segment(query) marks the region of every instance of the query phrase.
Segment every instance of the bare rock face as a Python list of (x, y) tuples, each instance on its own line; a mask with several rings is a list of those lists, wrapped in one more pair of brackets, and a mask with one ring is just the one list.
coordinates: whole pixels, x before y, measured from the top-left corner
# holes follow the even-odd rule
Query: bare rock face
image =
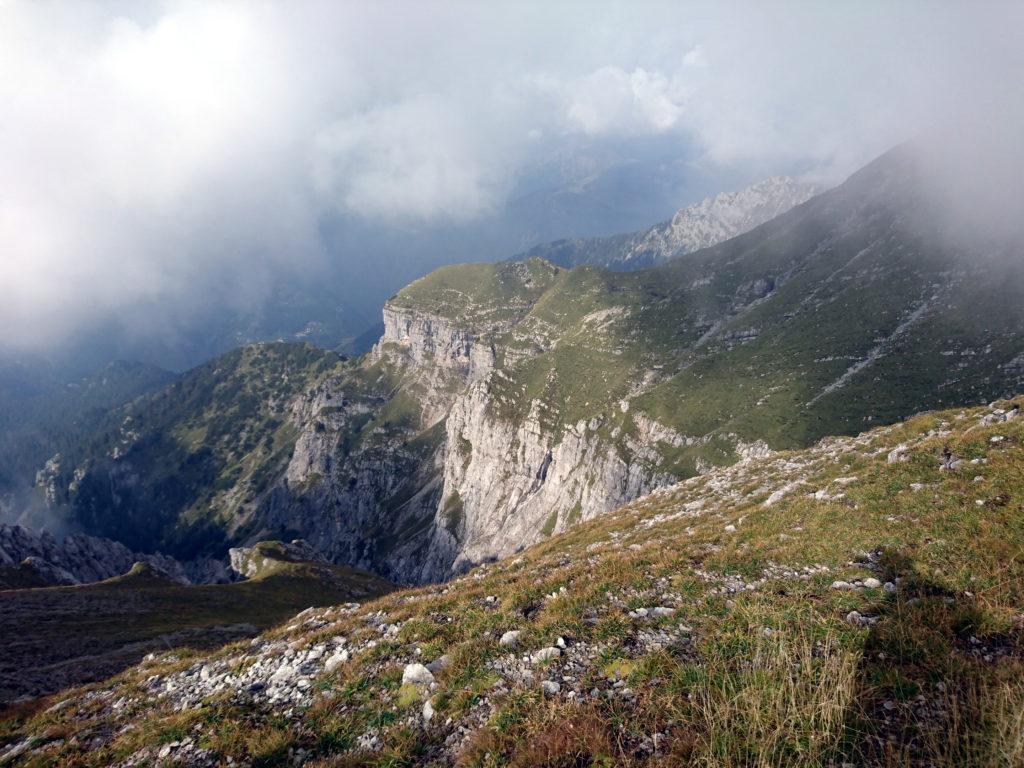
[[(327, 381), (293, 408), (300, 433), (285, 477), (257, 512), (262, 535), (281, 529), (298, 531), (313, 548), (335, 561), (373, 570), (401, 583), (419, 583), (444, 579), (479, 562), (504, 556), (678, 479), (675, 475), (658, 469), (660, 445), (685, 446), (700, 442), (638, 413), (633, 416), (635, 431), (618, 446), (611, 443), (599, 417), (552, 431), (544, 422), (545, 402), (534, 400), (525, 418), (511, 419), (496, 412), (492, 390), (497, 376), (544, 350), (543, 338), (518, 346), (516, 355), (507, 355), (491, 341), (507, 327), (485, 324), (475, 329), (435, 315), (389, 305), (384, 310), (385, 334), (364, 363), (398, 372), (399, 389), (420, 407), (417, 416), (404, 424), (382, 417), (394, 403), (387, 396), (357, 397), (348, 383)], [(235, 571), (248, 575), (234, 556)], [(504, 358), (501, 369), (496, 366), (498, 351)]]
[[(541, 401), (534, 401), (526, 419), (517, 425), (492, 414), (487, 382), (479, 382), (454, 404), (448, 419), (443, 492), (431, 555), (423, 577), (452, 574), (482, 561), (508, 555), (543, 538), (612, 509), (659, 486), (676, 482), (675, 476), (646, 469), (640, 462), (631, 461), (598, 435), (599, 420), (570, 425), (557, 437), (541, 425)], [(646, 444), (642, 436), (634, 447), (642, 451)]]
[(463, 389), (467, 384), (485, 377), (494, 367), (496, 353), (493, 345), (485, 339), (505, 329), (494, 326), (472, 329), (460, 325), (450, 319), (390, 305), (383, 307), (384, 334), (371, 353), (371, 360), (377, 360), (390, 356), (405, 364), (408, 375), (419, 391), (424, 423), (429, 425), (443, 419), (452, 405), (455, 394)]
[(602, 238), (574, 238), (541, 245), (530, 250), (527, 255), (537, 255), (564, 266), (593, 265), (620, 271), (626, 271), (650, 267), (722, 242), (747, 232), (805, 202), (823, 190), (816, 185), (785, 176), (770, 177), (738, 191), (721, 193), (680, 209), (667, 221), (636, 233)]
[[(148, 563), (180, 583), (192, 583), (185, 566), (173, 558), (164, 555), (133, 552), (117, 541), (80, 534), (71, 534), (61, 542), (48, 532), (35, 533), (19, 525), (1, 524), (0, 529), (0, 566), (18, 566), (24, 563), (47, 584), (66, 584), (94, 582), (125, 574), (138, 562)], [(197, 563), (197, 571), (202, 569)]]
[(667, 224), (652, 228), (622, 259), (626, 262), (641, 259), (656, 262), (711, 246), (748, 231), (806, 201), (822, 190), (814, 185), (798, 181), (790, 177), (779, 176), (769, 178), (738, 191), (721, 193), (693, 205), (680, 209)]

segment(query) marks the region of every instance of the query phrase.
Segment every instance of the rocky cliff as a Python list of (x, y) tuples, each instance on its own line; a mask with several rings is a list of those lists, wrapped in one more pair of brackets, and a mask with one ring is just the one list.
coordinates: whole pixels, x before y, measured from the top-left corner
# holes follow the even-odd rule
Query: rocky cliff
[(0, 565), (7, 569), (16, 568), (38, 577), (40, 585), (77, 584), (99, 581), (128, 573), (137, 562), (147, 563), (182, 584), (191, 583), (193, 579), (203, 581), (216, 579), (216, 571), (208, 564), (192, 564), (188, 567), (168, 556), (133, 552), (119, 542), (81, 534), (72, 534), (59, 541), (47, 532), (36, 533), (18, 525), (0, 524)]
[[(951, 243), (938, 236), (941, 218), (919, 191), (920, 158), (907, 146), (880, 158), (842, 184), (737, 237), (645, 270), (614, 273), (592, 267), (565, 269), (544, 260), (445, 267), (401, 290), (384, 308), (384, 335), (369, 355), (343, 362), (287, 346), (246, 350), (229, 366), (216, 360), (199, 376), (186, 375), (151, 411), (139, 410), (123, 454), (106, 456), (100, 476), (87, 467), (71, 500), (85, 520), (107, 509), (97, 489), (139, 501), (134, 520), (145, 514), (137, 487), (164, 488), (144, 473), (139, 449), (174, 439), (176, 477), (195, 478), (186, 507), (177, 507), (174, 530), (200, 531), (202, 547), (226, 547), (268, 539), (302, 538), (331, 560), (365, 568), (403, 583), (440, 580), (475, 563), (501, 557), (666, 484), (777, 449), (799, 448), (830, 434), (856, 434), (866, 426), (894, 422), (922, 408), (989, 400), (1024, 388), (1024, 275), (1018, 242)], [(60, 488), (68, 488), (82, 468), (67, 461)], [(155, 447), (143, 456), (155, 472), (166, 468)]]
[(670, 220), (641, 231), (626, 235), (558, 240), (532, 248), (526, 255), (546, 258), (558, 264), (569, 267), (587, 264), (618, 270), (631, 270), (647, 268), (700, 249), (710, 247), (747, 232), (803, 203), (823, 190), (817, 185), (785, 176), (769, 178), (738, 191), (721, 193), (678, 210)]

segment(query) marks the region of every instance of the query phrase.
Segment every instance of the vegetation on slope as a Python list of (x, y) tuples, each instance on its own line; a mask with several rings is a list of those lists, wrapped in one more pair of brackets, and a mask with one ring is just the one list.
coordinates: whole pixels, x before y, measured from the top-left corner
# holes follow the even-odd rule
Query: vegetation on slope
[(167, 653), (104, 684), (8, 712), (0, 733), (11, 761), (23, 765), (237, 764), (535, 766), (619, 765), (790, 766), (838, 765), (1014, 766), (1024, 761), (1024, 562), (1024, 421), (1015, 402), (992, 407), (929, 413), (855, 437), (827, 439), (811, 449), (771, 454), (685, 481), (532, 547), (513, 559), (479, 567), (450, 584), (392, 593), (368, 604), (305, 612), (254, 644), (236, 645), (210, 657)]
[(113, 538), (136, 550), (161, 552), (184, 557), (224, 553), (228, 532), (245, 520), (246, 507), (279, 477), (291, 455), (297, 435), (290, 411), (293, 399), (344, 365), (338, 356), (306, 344), (270, 343), (239, 348), (192, 370), (166, 388), (109, 414), (107, 428), (64, 455), (54, 485), (70, 505), (74, 522), (92, 534)]
[(23, 363), (0, 360), (0, 493), (21, 491), (31, 487), (37, 471), (47, 459), (83, 441), (103, 423), (109, 410), (168, 384), (175, 376), (169, 372), (149, 365), (119, 361), (107, 365), (91, 376), (71, 379), (44, 361), (30, 360)]
[(563, 270), (537, 257), (523, 262), (483, 263), (465, 264), (442, 267), (407, 286), (389, 300), (389, 304), (402, 308), (413, 308), (431, 315), (447, 318), (458, 324), (472, 327), (496, 325), (509, 321), (518, 320), (552, 284)]

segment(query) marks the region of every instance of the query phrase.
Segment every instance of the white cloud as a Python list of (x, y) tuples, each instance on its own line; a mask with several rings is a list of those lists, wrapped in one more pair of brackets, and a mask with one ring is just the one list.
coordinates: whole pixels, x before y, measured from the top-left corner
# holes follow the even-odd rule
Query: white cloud
[(1007, 3), (956, 4), (650, 3), (641, 10), (627, 3), (372, 3), (165, 0), (128, 4), (7, 0), (0, 13), (0, 342), (40, 343), (64, 337), (78, 325), (157, 301), (185, 317), (202, 300), (255, 302), (276, 269), (304, 269), (324, 258), (318, 219), (333, 212), (376, 220), (464, 221), (501, 207), (513, 179), (550, 147), (593, 137), (673, 137), (702, 151), (709, 163), (752, 172), (808, 161), (838, 175), (951, 114), (972, 110), (1007, 123), (1022, 116), (1018, 78), (1024, 55), (1011, 32), (1024, 26), (1024, 6)]
[(676, 125), (682, 113), (681, 103), (684, 94), (680, 87), (674, 85), (664, 74), (637, 68), (628, 73), (616, 66), (605, 66), (571, 84), (567, 90), (567, 115), (570, 124), (591, 135), (609, 134), (628, 135), (667, 131)]
[(493, 174), (496, 158), (479, 144), (479, 135), (458, 107), (442, 98), (426, 95), (347, 117), (332, 124), (316, 135), (313, 162), (313, 172), (318, 194), (342, 208), (367, 216), (428, 219), (447, 217), (456, 220), (474, 218), (492, 207), (502, 180)]

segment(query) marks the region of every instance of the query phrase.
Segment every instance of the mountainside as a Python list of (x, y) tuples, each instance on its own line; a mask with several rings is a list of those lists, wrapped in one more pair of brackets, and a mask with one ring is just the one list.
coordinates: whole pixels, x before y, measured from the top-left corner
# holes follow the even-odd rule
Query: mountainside
[(664, 489), (498, 563), (483, 565), (447, 584), (396, 592), (372, 602), (303, 611), (284, 626), (213, 654), (159, 653), (111, 681), (8, 710), (0, 720), (0, 762), (23, 766), (268, 765), (649, 766), (929, 766), (1016, 766), (1024, 759), (1024, 563), (1024, 424), (1019, 399), (986, 407), (931, 413), (854, 437), (828, 438), (810, 449), (757, 456)]
[(229, 535), (246, 522), (246, 509), (274, 482), (288, 462), (296, 435), (289, 411), (293, 400), (342, 364), (337, 355), (302, 344), (260, 344), (233, 351), (189, 372), (161, 391), (111, 411), (95, 435), (51, 459), (39, 473), (38, 485), (55, 508), (71, 505), (68, 522), (90, 534), (112, 538), (139, 552), (159, 550), (184, 560), (207, 554), (225, 554)]
[(672, 258), (712, 246), (748, 231), (803, 203), (822, 190), (815, 185), (798, 181), (789, 177), (772, 177), (739, 191), (722, 193), (677, 211), (671, 220), (632, 234), (559, 240), (534, 247), (525, 254), (525, 258), (540, 257), (565, 267), (585, 265), (599, 266), (615, 270), (636, 270), (658, 265)]
[(284, 377), (269, 365), (259, 375), (215, 361), (131, 412), (132, 419), (87, 461), (65, 460), (52, 483), (87, 532), (127, 531), (133, 549), (162, 549), (186, 558), (261, 538), (301, 538), (331, 558), (407, 583), (435, 580), (515, 551), (665, 485), (769, 450), (806, 446), (828, 434), (853, 434), (868, 426), (896, 421), (920, 409), (983, 401), (1024, 388), (1024, 267), (1019, 245), (978, 238), (968, 243), (949, 237), (941, 214), (920, 190), (920, 160), (910, 145), (890, 152), (835, 188), (738, 237), (648, 270), (612, 273), (591, 267), (565, 270), (543, 260), (447, 267), (413, 283), (390, 300), (384, 310), (385, 334), (372, 353), (357, 361), (320, 360), (312, 349), (282, 345), (242, 350), (229, 360), (300, 355), (304, 366)]
[(8, 498), (12, 516), (23, 510), (24, 502), (21, 493), (32, 486), (36, 470), (53, 454), (79, 442), (100, 426), (109, 409), (164, 386), (175, 378), (170, 372), (145, 364), (120, 361), (109, 364), (88, 376), (74, 375), (43, 359), (1, 357), (0, 362), (0, 514), (4, 511), (4, 498)]

